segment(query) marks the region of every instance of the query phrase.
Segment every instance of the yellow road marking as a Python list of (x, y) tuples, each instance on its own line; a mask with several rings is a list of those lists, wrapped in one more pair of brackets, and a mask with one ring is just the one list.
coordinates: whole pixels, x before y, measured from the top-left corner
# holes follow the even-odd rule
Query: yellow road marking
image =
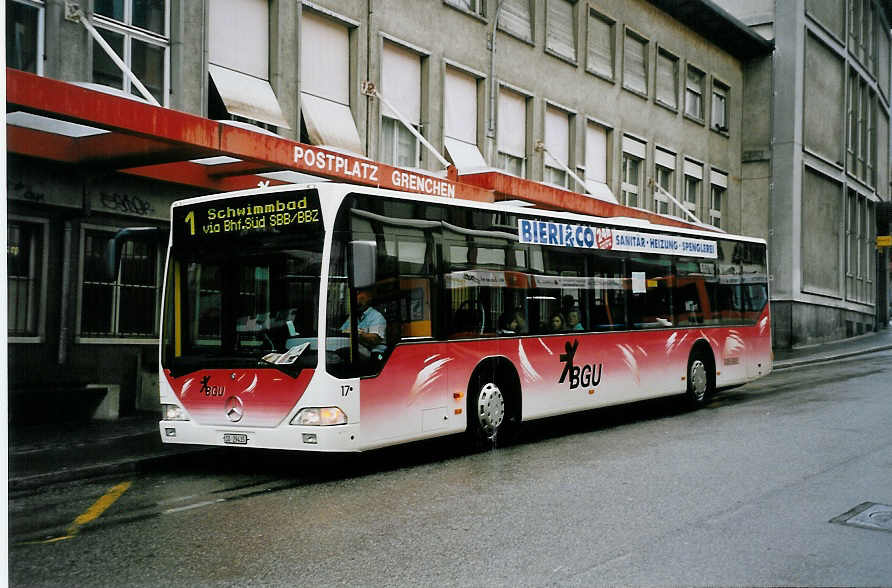
[(67, 535), (30, 543), (52, 543), (73, 538), (76, 536), (80, 528), (94, 520), (100, 516), (125, 492), (131, 487), (132, 482), (128, 481), (117, 485), (111, 488), (88, 509), (83, 513), (77, 517), (67, 530)]

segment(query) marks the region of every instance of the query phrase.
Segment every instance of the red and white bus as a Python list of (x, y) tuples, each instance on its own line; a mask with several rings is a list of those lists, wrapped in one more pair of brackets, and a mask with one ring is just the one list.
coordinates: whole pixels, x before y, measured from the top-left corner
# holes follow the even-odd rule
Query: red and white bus
[(772, 367), (765, 241), (704, 230), (672, 228), (634, 219), (604, 218), (329, 183), (273, 187), (183, 200), (172, 205), (160, 361), (161, 438), (164, 442), (320, 451), (358, 451), (466, 431), (483, 445), (492, 444), (523, 421), (662, 396), (679, 395), (697, 407), (718, 388), (741, 384), (769, 373)]

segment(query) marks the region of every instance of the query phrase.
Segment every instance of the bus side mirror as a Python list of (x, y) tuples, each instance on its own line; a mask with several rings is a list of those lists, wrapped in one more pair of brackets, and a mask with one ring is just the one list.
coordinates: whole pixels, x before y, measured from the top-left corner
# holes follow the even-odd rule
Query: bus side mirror
[(358, 288), (374, 285), (376, 281), (376, 242), (372, 241), (351, 241), (351, 253), (350, 276), (353, 283), (353, 287)]
[(105, 267), (106, 279), (111, 282), (116, 280), (120, 266), (123, 248), (125, 242), (132, 239), (138, 238), (142, 240), (149, 240), (161, 242), (168, 234), (168, 228), (148, 227), (132, 227), (120, 230), (110, 239), (107, 245), (105, 253)]

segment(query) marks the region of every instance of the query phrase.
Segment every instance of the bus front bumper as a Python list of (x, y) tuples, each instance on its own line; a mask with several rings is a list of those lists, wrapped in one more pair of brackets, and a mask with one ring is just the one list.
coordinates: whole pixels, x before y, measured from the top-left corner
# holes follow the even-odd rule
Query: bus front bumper
[(360, 450), (358, 423), (328, 426), (296, 426), (284, 425), (274, 428), (258, 428), (254, 429), (196, 424), (194, 421), (170, 421), (160, 420), (159, 431), (163, 444), (181, 444), (290, 450), (321, 452), (354, 452)]

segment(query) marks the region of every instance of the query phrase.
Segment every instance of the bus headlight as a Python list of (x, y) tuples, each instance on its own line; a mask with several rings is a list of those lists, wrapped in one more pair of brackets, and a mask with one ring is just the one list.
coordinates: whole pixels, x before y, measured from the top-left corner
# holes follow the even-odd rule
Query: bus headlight
[(185, 421), (190, 420), (183, 409), (180, 406), (172, 404), (161, 404), (162, 414), (162, 420), (177, 421)]
[(347, 424), (347, 416), (339, 407), (321, 407), (319, 408), (305, 408), (299, 411), (291, 421), (291, 425), (320, 426), (326, 426)]

